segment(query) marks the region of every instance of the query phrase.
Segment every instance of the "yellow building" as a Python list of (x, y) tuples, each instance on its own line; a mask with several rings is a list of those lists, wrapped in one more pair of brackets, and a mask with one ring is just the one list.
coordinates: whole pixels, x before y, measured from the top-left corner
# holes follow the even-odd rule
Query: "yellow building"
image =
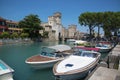
[(14, 32), (21, 33), (23, 29), (18, 26), (19, 23), (11, 20), (6, 20), (6, 23), (8, 27), (9, 32), (12, 33)]

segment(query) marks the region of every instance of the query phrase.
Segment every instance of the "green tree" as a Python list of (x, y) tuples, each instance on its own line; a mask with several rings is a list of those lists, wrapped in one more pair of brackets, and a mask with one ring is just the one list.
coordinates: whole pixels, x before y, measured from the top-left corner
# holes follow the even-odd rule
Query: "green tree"
[(30, 35), (27, 33), (21, 33), (20, 36), (22, 39), (25, 38), (26, 38)]
[(90, 27), (89, 28), (90, 34), (89, 32), (90, 36), (90, 40), (92, 36), (92, 32), (95, 26), (95, 21), (96, 23), (95, 18), (95, 14), (94, 14), (90, 12), (84, 12), (86, 13), (82, 13), (79, 17), (79, 23), (82, 25)]
[(45, 38), (49, 38), (48, 37), (49, 32), (48, 31), (44, 31), (43, 34), (44, 39)]
[(111, 37), (112, 35), (111, 31), (112, 32), (113, 31), (115, 36), (116, 34), (117, 36), (118, 29), (120, 29), (120, 12), (113, 12), (110, 11), (106, 12), (100, 12), (94, 13), (96, 12), (90, 12), (92, 13), (88, 12), (82, 13), (79, 17), (79, 22), (81, 25), (88, 26), (90, 31), (90, 35), (91, 35), (91, 31), (93, 31), (94, 27), (98, 27), (98, 36), (99, 38), (100, 28), (100, 27), (103, 28), (104, 32), (106, 37)]
[(98, 12), (96, 13), (95, 14), (96, 25), (98, 28), (98, 35), (96, 36), (100, 37), (100, 29), (103, 25), (103, 19), (104, 21), (103, 13), (102, 12)]
[(9, 38), (10, 36), (11, 35), (7, 32), (3, 32), (1, 35), (2, 38)]
[[(104, 12), (103, 17), (104, 15), (103, 25), (103, 29), (106, 37), (108, 38), (112, 36), (111, 30), (112, 28), (112, 24), (111, 26), (112, 22), (111, 24), (112, 18), (111, 16), (113, 15), (113, 12)], [(113, 24), (114, 24), (114, 23), (113, 22)]]
[(114, 36), (117, 36), (118, 29), (120, 28), (120, 12), (114, 12), (113, 14), (112, 12), (111, 19), (111, 31), (115, 32), (114, 33)]
[(24, 32), (29, 34), (29, 37), (34, 38), (40, 37), (39, 36), (39, 30), (44, 29), (40, 26), (41, 22), (41, 21), (38, 17), (38, 15), (35, 15), (31, 14), (27, 16), (25, 18), (19, 22), (19, 26), (22, 27)]
[(13, 38), (18, 38), (19, 37), (18, 33), (15, 32), (11, 34), (10, 37)]

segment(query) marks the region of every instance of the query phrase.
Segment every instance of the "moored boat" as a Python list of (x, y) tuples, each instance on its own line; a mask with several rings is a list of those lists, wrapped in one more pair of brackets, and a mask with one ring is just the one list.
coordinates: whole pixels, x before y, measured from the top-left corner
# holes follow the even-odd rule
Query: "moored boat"
[(37, 55), (31, 57), (27, 59), (26, 59), (25, 63), (26, 63), (35, 69), (49, 68), (53, 66), (56, 62), (63, 60), (66, 56), (70, 55), (70, 51), (72, 50), (70, 46), (64, 45), (57, 45), (55, 46), (45, 47), (43, 48), (41, 53)]
[(74, 44), (77, 45), (84, 45), (88, 43), (87, 41), (79, 40), (75, 40)]
[(1, 60), (0, 61), (0, 80), (13, 80), (13, 74), (14, 70), (7, 65), (6, 63)]
[(67, 39), (67, 42), (75, 42), (75, 39)]
[(109, 52), (111, 50), (111, 46), (110, 45), (100, 44), (96, 44), (96, 47), (94, 48), (99, 48), (99, 52), (104, 53)]
[(76, 48), (85, 50), (90, 51), (95, 51), (97, 52), (101, 49), (98, 48), (90, 47), (78, 46), (74, 48)]
[(102, 55), (98, 52), (90, 51), (78, 51), (80, 52), (76, 52), (72, 55), (71, 55), (65, 59), (55, 64), (53, 68), (53, 72), (55, 76), (56, 79), (61, 80), (75, 80), (80, 79), (86, 76), (97, 64), (100, 58), (100, 55)]

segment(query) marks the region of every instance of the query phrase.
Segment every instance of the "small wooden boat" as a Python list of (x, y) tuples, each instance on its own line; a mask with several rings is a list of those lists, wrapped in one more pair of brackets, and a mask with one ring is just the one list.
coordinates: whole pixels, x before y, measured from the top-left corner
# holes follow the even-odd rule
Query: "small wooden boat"
[(31, 57), (27, 59), (26, 59), (25, 63), (26, 63), (35, 69), (37, 69), (48, 68), (53, 67), (54, 64), (59, 61), (63, 60), (66, 56), (70, 55), (71, 47), (66, 45), (55, 45), (57, 46), (43, 47), (41, 54), (36, 55)]
[(6, 63), (1, 60), (0, 61), (0, 80), (13, 80), (13, 74), (11, 74), (15, 71), (13, 69), (9, 67)]
[(100, 55), (102, 55), (98, 52), (90, 51), (78, 51), (80, 52), (76, 52), (72, 55), (71, 55), (65, 59), (55, 64), (53, 68), (53, 72), (55, 76), (56, 79), (61, 80), (75, 80), (80, 79), (86, 76), (97, 64), (100, 58)]

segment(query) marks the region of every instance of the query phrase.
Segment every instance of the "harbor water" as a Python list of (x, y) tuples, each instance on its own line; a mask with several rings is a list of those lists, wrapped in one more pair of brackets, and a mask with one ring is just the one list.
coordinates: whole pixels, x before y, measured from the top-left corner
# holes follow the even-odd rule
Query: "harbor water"
[[(44, 46), (51, 46), (59, 44), (65, 44), (72, 45), (67, 43), (61, 42), (41, 42), (37, 43), (27, 43), (21, 44), (23, 43), (16, 44), (12, 44), (0, 45), (0, 59), (1, 59), (12, 68), (16, 71), (13, 74), (13, 76), (14, 80), (55, 80), (53, 75), (52, 68), (40, 70), (37, 70), (30, 68), (30, 66), (25, 63), (25, 61), (27, 58), (40, 53), (41, 52), (41, 48)], [(108, 54), (103, 53), (105, 54), (102, 54), (102, 57), (104, 57)]]

